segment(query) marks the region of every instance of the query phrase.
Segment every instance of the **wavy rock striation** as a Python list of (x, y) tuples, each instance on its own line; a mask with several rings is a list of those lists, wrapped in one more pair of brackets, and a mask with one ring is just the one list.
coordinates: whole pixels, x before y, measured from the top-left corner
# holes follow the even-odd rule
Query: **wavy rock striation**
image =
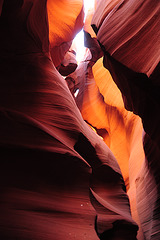
[[(0, 238), (4, 240), (56, 240), (85, 239), (89, 240), (106, 239), (135, 239), (138, 227), (131, 217), (129, 201), (120, 169), (116, 159), (111, 151), (104, 142), (84, 121), (80, 113), (63, 77), (59, 73), (53, 63), (54, 55), (50, 48), (57, 45), (52, 44), (52, 13), (49, 14), (49, 21), (50, 31), (48, 27), (47, 9), (52, 9), (52, 4), (60, 4), (65, 1), (48, 1), (48, 7), (45, 0), (4, 0), (1, 4), (0, 29), (1, 33), (0, 44), (0, 125), (1, 138), (0, 143), (1, 152), (0, 183)], [(73, 10), (75, 22), (79, 22), (80, 7), (77, 14)], [(76, 29), (72, 28), (69, 40), (64, 38), (64, 42), (70, 41), (74, 35)], [(51, 37), (49, 46), (49, 31)], [(65, 25), (61, 16), (62, 24)], [(57, 20), (55, 15), (53, 21)]]
[[(159, 224), (160, 226), (159, 217), (159, 165), (158, 161), (159, 157), (160, 130), (159, 125), (160, 118), (159, 109), (160, 104), (159, 91), (160, 67), (159, 62), (160, 50), (159, 46), (160, 42), (160, 6), (159, 1), (132, 1), (99, 1), (98, 5), (92, 20), (92, 25), (97, 35), (97, 38), (104, 53), (103, 63), (104, 67), (108, 69), (121, 92), (126, 109), (133, 112), (141, 117), (144, 130), (143, 141), (145, 156), (141, 171), (137, 175), (135, 183), (137, 188), (132, 192), (131, 188), (128, 194), (136, 196), (138, 218), (142, 229), (142, 233), (139, 239), (160, 239)], [(133, 169), (133, 159), (132, 164)]]

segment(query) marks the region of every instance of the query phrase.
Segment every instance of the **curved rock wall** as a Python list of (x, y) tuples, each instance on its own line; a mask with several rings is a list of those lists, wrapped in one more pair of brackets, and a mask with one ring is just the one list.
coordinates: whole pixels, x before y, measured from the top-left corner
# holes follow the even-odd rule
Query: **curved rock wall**
[[(132, 171), (128, 172), (130, 177), (134, 179), (132, 188), (129, 189), (128, 193), (135, 203), (134, 209), (137, 209), (138, 216), (137, 221), (142, 229), (138, 239), (160, 239), (159, 224), (159, 167), (158, 159), (160, 158), (159, 152), (159, 138), (160, 134), (159, 127), (160, 114), (158, 109), (160, 104), (159, 93), (159, 85), (160, 73), (159, 62), (160, 24), (159, 20), (160, 6), (159, 1), (106, 1), (106, 2), (100, 0), (92, 20), (93, 28), (97, 34), (97, 38), (104, 53), (103, 64), (110, 72), (114, 80), (121, 92), (126, 109), (133, 112), (141, 117), (144, 130), (143, 140), (145, 157), (141, 170), (137, 175), (135, 180), (132, 176)], [(129, 169), (133, 169), (139, 160), (131, 157)]]
[[(58, 5), (63, 1), (49, 1), (41, 0), (32, 1), (26, 0), (4, 0), (0, 20), (0, 29), (1, 33), (0, 44), (1, 53), (0, 58), (0, 130), (1, 134), (0, 143), (1, 154), (0, 181), (0, 238), (4, 240), (56, 240), (85, 239), (89, 240), (104, 239), (135, 239), (138, 227), (131, 217), (129, 200), (125, 190), (122, 174), (116, 159), (111, 151), (104, 142), (84, 121), (68, 88), (64, 79), (57, 70), (53, 63), (54, 55), (52, 51), (52, 33), (49, 46), (49, 32), (52, 30), (52, 13), (49, 18), (50, 30), (48, 28), (47, 9), (52, 9), (52, 3)], [(82, 8), (78, 9), (75, 1), (74, 21), (72, 21), (70, 38), (64, 38), (64, 42), (71, 41), (75, 33), (74, 23), (79, 23), (79, 15)], [(61, 24), (65, 26), (65, 19), (62, 13)], [(56, 21), (56, 15), (53, 20)]]
[[(159, 16), (160, 6), (159, 1), (104, 0), (96, 1), (94, 16), (91, 10), (84, 23), (83, 1), (79, 0), (66, 1), (62, 0), (2, 0), (0, 4), (0, 131), (0, 146), (1, 153), (0, 174), (0, 238), (4, 240), (63, 240), (81, 239), (94, 240), (100, 239), (131, 240), (158, 240), (160, 236), (159, 225), (159, 182), (160, 132), (159, 123), (160, 119), (159, 108), (160, 103), (159, 94), (159, 79), (160, 75), (159, 64), (159, 44), (160, 39)], [(84, 24), (85, 32), (85, 42), (87, 49), (85, 58), (77, 68), (75, 52), (71, 48), (72, 41), (77, 32), (82, 28)], [(94, 31), (90, 27), (91, 18)]]

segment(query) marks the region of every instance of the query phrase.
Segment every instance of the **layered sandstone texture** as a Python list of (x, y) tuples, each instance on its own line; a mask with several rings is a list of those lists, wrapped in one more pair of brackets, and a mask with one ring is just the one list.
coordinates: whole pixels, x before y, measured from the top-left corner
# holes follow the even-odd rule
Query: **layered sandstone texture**
[(84, 121), (71, 94), (66, 82), (57, 70), (58, 62), (65, 53), (68, 44), (82, 26), (83, 20), (83, 6), (81, 1), (54, 1), (36, 0), (32, 1), (24, 0), (13, 1), (5, 0), (1, 4), (0, 29), (1, 33), (0, 44), (1, 53), (0, 58), (1, 69), (0, 74), (0, 127), (1, 137), (0, 141), (1, 155), (0, 182), (0, 238), (4, 240), (37, 240), (88, 239), (102, 239), (108, 235), (121, 236), (131, 236), (132, 239), (136, 239), (137, 226), (131, 217), (129, 201), (119, 166), (113, 154), (104, 142)]
[[(94, 10), (90, 10), (84, 23), (83, 0), (0, 0), (0, 130), (1, 134), (0, 143), (1, 160), (0, 175), (0, 239), (5, 240), (99, 240), (113, 239), (118, 240), (160, 240), (159, 196), (160, 148), (159, 107), (160, 103), (159, 94), (159, 73), (160, 9), (159, 1), (138, 1), (102, 0), (96, 1)], [(72, 47), (72, 41), (77, 33), (82, 29), (84, 24), (86, 54), (83, 61), (77, 67), (76, 54)]]
[[(120, 90), (122, 95), (124, 104), (126, 109), (131, 111), (140, 116), (142, 121), (143, 131), (142, 135), (145, 158), (134, 182), (136, 187), (135, 192), (129, 189), (128, 193), (131, 197), (135, 196), (138, 216), (142, 230), (142, 234), (138, 239), (160, 239), (160, 234), (159, 227), (160, 223), (159, 210), (159, 162), (160, 156), (159, 152), (160, 142), (160, 127), (159, 129), (160, 114), (159, 110), (160, 104), (159, 86), (160, 76), (160, 15), (160, 5), (159, 1), (121, 1), (97, 1), (97, 6), (91, 23), (104, 54), (103, 65), (110, 73), (114, 81)], [(136, 162), (140, 163), (139, 159), (134, 157), (129, 164), (129, 177), (136, 173), (133, 169), (137, 166)], [(134, 205), (133, 209), (136, 209)]]

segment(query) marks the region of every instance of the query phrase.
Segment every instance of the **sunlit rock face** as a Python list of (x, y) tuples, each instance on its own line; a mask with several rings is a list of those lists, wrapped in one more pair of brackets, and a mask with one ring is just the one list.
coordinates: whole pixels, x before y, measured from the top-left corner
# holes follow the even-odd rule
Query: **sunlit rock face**
[[(0, 141), (1, 154), (0, 181), (0, 239), (7, 240), (56, 240), (85, 239), (89, 240), (108, 239), (136, 239), (137, 227), (131, 216), (129, 200), (125, 190), (125, 184), (117, 160), (107, 145), (84, 121), (67, 84), (56, 68), (59, 64), (53, 64), (54, 58), (57, 62), (53, 49), (56, 44), (68, 44), (76, 34), (75, 28), (82, 10), (82, 2), (77, 9), (78, 1), (56, 1), (36, 0), (32, 1), (24, 0), (5, 0), (1, 2), (0, 30), (1, 34), (0, 43), (1, 54), (0, 59), (0, 127), (1, 136)], [(67, 34), (60, 27), (64, 27), (69, 16), (64, 17), (67, 12), (69, 2), (75, 4), (73, 11), (74, 16), (69, 24), (70, 28)], [(57, 32), (65, 35), (62, 42), (58, 37), (52, 37), (53, 24), (60, 16), (62, 21)], [(59, 15), (54, 16), (55, 12), (48, 10), (59, 9)], [(60, 3), (64, 7), (63, 11), (58, 8)], [(48, 27), (48, 18), (49, 14), (49, 30)]]
[[(113, 80), (109, 72), (103, 66), (101, 58), (92, 68), (89, 61), (85, 61), (80, 64), (76, 71), (67, 77), (66, 80), (73, 95), (79, 90), (78, 95), (74, 98), (80, 110), (85, 121), (102, 137), (104, 141), (111, 150), (116, 158), (119, 164), (125, 183), (130, 200), (132, 215), (137, 223), (140, 225), (139, 217), (137, 213), (137, 208), (135, 196), (136, 187), (135, 182), (137, 178), (137, 175), (141, 170), (144, 159), (144, 153), (142, 143), (142, 124), (140, 118), (132, 113), (127, 111), (124, 107), (123, 100), (120, 92)], [(88, 59), (91, 59), (90, 53)], [(139, 233), (141, 235), (141, 227)]]
[(71, 50), (67, 51), (67, 52), (64, 56), (64, 58), (60, 65), (57, 68), (57, 69), (62, 76), (67, 76), (76, 70), (77, 66), (76, 53), (72, 48)]
[[(1, 152), (0, 183), (0, 240), (63, 240), (81, 239), (94, 240), (102, 239), (131, 240), (156, 240), (160, 239), (159, 178), (160, 167), (159, 163), (160, 153), (159, 78), (159, 1), (122, 1), (118, 0), (106, 1), (97, 1), (95, 12), (90, 11), (84, 24), (85, 34), (85, 45), (91, 49), (86, 51), (86, 59), (77, 67), (74, 51), (71, 46), (73, 38), (83, 26), (83, 2), (79, 0), (33, 0), (5, 0), (0, 2), (0, 130), (1, 134), (0, 143)], [(137, 223), (140, 228), (136, 239)]]
[[(159, 226), (160, 226), (159, 215), (159, 165), (158, 160), (160, 157), (159, 147), (160, 139), (160, 130), (159, 126), (160, 116), (159, 110), (160, 104), (159, 86), (160, 72), (159, 58), (160, 54), (160, 50), (159, 46), (160, 40), (160, 17), (160, 6), (159, 1), (99, 1), (94, 15), (92, 19), (92, 25), (97, 35), (98, 40), (104, 53), (103, 64), (110, 72), (115, 82), (122, 93), (124, 104), (126, 109), (132, 111), (141, 117), (144, 129), (143, 138), (143, 142), (145, 157), (141, 170), (137, 175), (135, 183), (137, 188), (128, 190), (128, 194), (136, 199), (138, 222), (143, 231), (139, 235), (138, 239), (159, 239), (160, 235)], [(132, 163), (129, 168), (133, 169), (137, 160), (132, 158)], [(130, 170), (129, 176), (132, 174)]]
[(49, 24), (49, 33), (50, 47), (50, 51), (53, 62), (56, 67), (63, 61), (64, 56), (71, 46), (74, 36), (80, 31), (83, 26), (84, 13), (83, 6), (83, 0), (48, 0), (47, 3), (48, 14)]
[[(137, 116), (132, 113), (127, 111), (124, 107), (123, 100), (120, 92), (108, 71), (103, 67), (102, 62), (102, 58), (91, 68), (86, 61), (81, 63), (76, 71), (72, 74), (67, 77), (66, 80), (69, 84), (72, 93), (75, 93), (78, 88), (79, 92), (75, 100), (80, 110), (85, 121), (87, 121), (97, 132), (103, 139), (114, 154), (119, 163), (127, 188), (129, 187), (129, 179), (130, 177), (130, 181), (134, 175), (135, 176), (140, 168), (144, 157), (142, 142), (142, 128), (141, 119)], [(131, 170), (131, 176), (129, 177), (129, 163), (129, 159), (133, 153), (130, 153), (133, 151), (135, 155), (137, 151), (140, 155), (138, 162), (139, 167), (135, 170), (135, 174)], [(70, 86), (71, 79), (74, 84), (74, 91), (72, 85)]]

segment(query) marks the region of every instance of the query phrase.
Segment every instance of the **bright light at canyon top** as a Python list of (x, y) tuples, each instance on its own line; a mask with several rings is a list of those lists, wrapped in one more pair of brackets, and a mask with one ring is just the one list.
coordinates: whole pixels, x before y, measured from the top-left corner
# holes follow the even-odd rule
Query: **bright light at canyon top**
[[(84, 34), (82, 29), (76, 36), (74, 40), (74, 44), (75, 44), (77, 50), (76, 51), (76, 57), (78, 64), (83, 58), (85, 53), (84, 40)], [(84, 2), (84, 7), (85, 17), (86, 18), (87, 13), (89, 10), (94, 8), (94, 6), (95, 0), (83, 0)], [(84, 22), (85, 20), (84, 18)]]

